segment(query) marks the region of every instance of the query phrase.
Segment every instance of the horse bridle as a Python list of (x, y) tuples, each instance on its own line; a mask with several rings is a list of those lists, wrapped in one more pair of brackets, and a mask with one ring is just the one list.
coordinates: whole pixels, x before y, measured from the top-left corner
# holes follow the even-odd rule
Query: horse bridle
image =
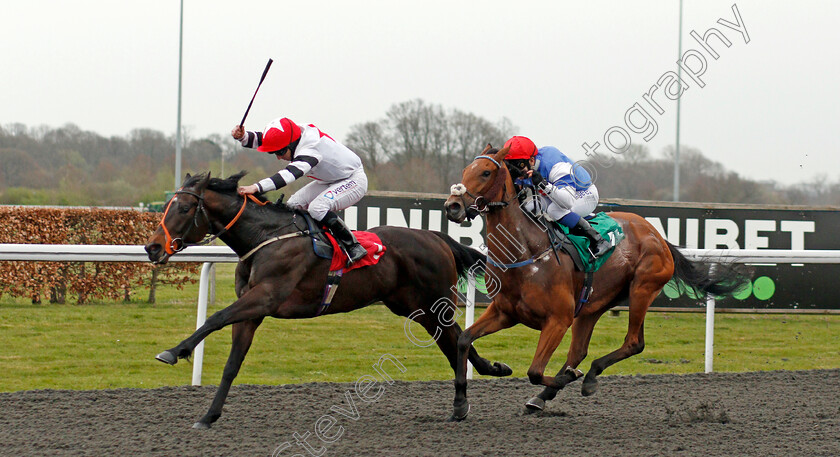
[[(510, 202), (503, 199), (506, 192), (505, 179), (506, 181), (506, 173), (498, 173), (495, 180), (487, 191), (477, 196), (473, 194), (461, 183), (452, 186), (451, 191), (451, 195), (460, 195), (467, 194), (475, 201), (466, 209), (467, 219), (472, 219), (480, 215), (488, 212), (495, 208), (502, 208), (508, 206)], [(503, 167), (501, 163), (492, 157), (485, 155), (478, 155), (474, 160), (484, 159), (489, 160), (495, 164), (500, 171), (504, 169), (507, 173), (507, 168)], [(492, 195), (498, 192), (502, 188), (502, 201), (491, 201)]]
[(194, 228), (198, 228), (198, 221), (199, 213), (203, 215), (209, 230), (210, 226), (210, 221), (205, 209), (203, 191), (201, 195), (181, 188), (174, 193), (190, 195), (197, 198), (198, 204), (193, 218), (190, 225), (179, 238), (172, 238), (168, 229), (165, 223), (165, 219), (172, 204), (176, 200), (173, 196), (165, 210), (160, 223), (165, 235), (165, 252), (170, 256), (181, 251), (189, 246), (200, 246), (208, 244), (213, 241), (226, 232), (236, 223), (244, 211), (249, 197), (251, 200), (260, 205), (265, 205), (269, 202), (262, 202), (251, 195), (244, 195), (243, 204), (236, 215), (221, 231), (208, 237), (197, 243), (186, 243), (184, 240)]

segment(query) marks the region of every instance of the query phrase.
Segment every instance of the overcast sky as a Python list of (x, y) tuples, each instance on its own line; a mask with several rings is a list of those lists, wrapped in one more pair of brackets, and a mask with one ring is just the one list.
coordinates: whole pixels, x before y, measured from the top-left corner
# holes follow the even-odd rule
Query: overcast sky
[[(274, 0), (184, 0), (182, 123), (196, 136), (227, 134), (242, 116), (269, 56), (275, 61), (245, 125), (259, 131), (273, 117), (287, 116), (300, 123), (312, 123), (341, 140), (353, 124), (380, 119), (392, 104), (416, 98), (473, 113), (495, 122), (505, 117), (539, 145), (554, 145), (577, 159), (583, 158), (582, 143), (604, 143), (604, 135), (613, 125), (625, 129), (634, 143), (647, 144), (655, 156), (676, 140), (676, 104), (660, 90), (652, 95), (665, 113), (660, 115), (642, 96), (669, 71), (677, 72), (679, 2), (675, 0), (625, 1), (354, 1), (291, 2)], [(839, 3), (830, 1), (752, 1), (684, 0), (683, 51), (699, 50), (707, 63), (701, 86), (683, 73), (688, 88), (682, 95), (681, 142), (744, 176), (789, 184), (811, 180), (820, 173), (835, 181), (840, 178), (840, 150), (836, 137), (840, 123)], [(0, 18), (0, 125), (15, 122), (56, 127), (69, 123), (106, 136), (124, 136), (137, 127), (175, 133), (177, 105), (179, 0), (148, 0), (141, 2), (79, 0), (71, 1), (4, 1)], [(659, 129), (648, 141), (627, 127), (624, 114), (638, 101)], [(701, 35), (714, 26), (732, 43), (728, 48), (713, 36), (709, 43), (719, 56), (715, 61), (689, 34), (693, 29)], [(737, 23), (732, 4), (736, 4), (750, 43), (742, 33), (717, 22)], [(621, 146), (621, 132), (609, 136), (613, 144)], [(697, 69), (700, 60), (686, 61)]]

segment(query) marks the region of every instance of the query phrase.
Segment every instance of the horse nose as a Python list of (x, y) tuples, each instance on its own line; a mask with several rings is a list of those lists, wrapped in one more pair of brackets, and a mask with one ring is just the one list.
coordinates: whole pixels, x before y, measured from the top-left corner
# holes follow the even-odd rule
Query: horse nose
[(447, 201), (444, 205), (446, 215), (448, 219), (454, 222), (462, 222), (465, 214), (462, 204), (460, 202), (452, 200), (453, 201)]
[(150, 261), (156, 261), (160, 257), (160, 253), (162, 248), (160, 244), (152, 243), (145, 246), (144, 248), (148, 255)]
[(446, 202), (444, 206), (447, 211), (456, 213), (460, 211), (461, 209), (461, 205), (459, 202), (455, 201), (450, 201), (452, 202)]

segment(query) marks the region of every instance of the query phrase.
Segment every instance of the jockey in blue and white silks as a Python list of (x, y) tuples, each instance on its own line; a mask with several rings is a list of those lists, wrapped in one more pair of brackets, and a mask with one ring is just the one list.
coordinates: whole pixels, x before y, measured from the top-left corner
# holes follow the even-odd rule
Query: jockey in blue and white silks
[(598, 205), (599, 197), (598, 191), (589, 173), (582, 167), (555, 147), (547, 146), (538, 149), (529, 138), (515, 135), (504, 144), (511, 149), (505, 158), (509, 166), (515, 167), (521, 177), (516, 180), (516, 184), (535, 187), (537, 194), (535, 198), (525, 203), (524, 208), (536, 215), (544, 215), (547, 219), (556, 221), (569, 228), (571, 233), (579, 234), (590, 238), (592, 254), (597, 257), (607, 252), (612, 247), (583, 217), (592, 213)]

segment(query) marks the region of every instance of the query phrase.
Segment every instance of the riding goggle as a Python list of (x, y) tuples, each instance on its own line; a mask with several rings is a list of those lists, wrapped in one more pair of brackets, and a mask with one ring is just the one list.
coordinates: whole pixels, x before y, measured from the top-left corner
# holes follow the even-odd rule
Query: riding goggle
[(530, 163), (529, 159), (513, 159), (511, 160), (504, 160), (508, 165), (512, 166), (521, 170), (528, 170), (530, 167)]

